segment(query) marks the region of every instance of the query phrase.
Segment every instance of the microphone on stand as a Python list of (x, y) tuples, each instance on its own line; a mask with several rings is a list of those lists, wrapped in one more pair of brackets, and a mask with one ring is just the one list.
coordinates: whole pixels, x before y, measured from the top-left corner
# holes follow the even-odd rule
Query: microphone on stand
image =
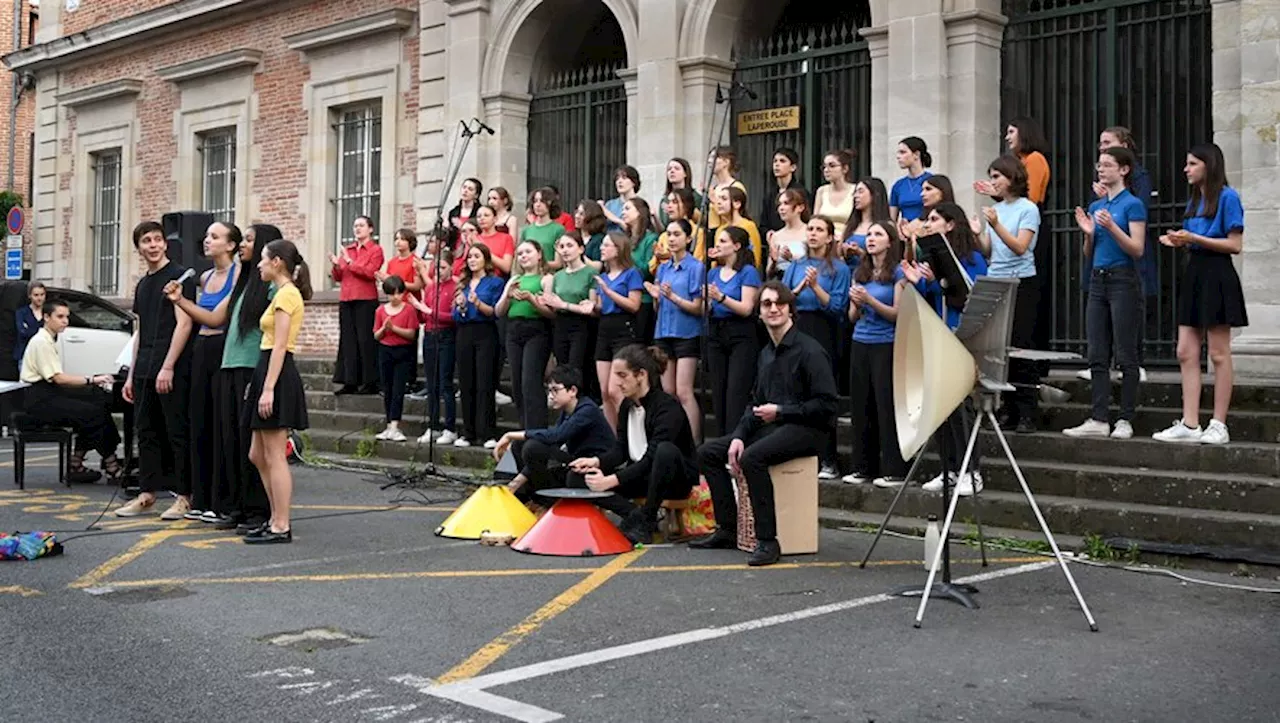
[(736, 90), (745, 93), (751, 100), (758, 100), (758, 94), (747, 85), (741, 82), (734, 82), (731, 91)]
[(481, 120), (477, 118), (473, 118), (473, 121), (478, 125), (480, 130), (486, 131), (489, 135), (494, 135), (495, 131)]

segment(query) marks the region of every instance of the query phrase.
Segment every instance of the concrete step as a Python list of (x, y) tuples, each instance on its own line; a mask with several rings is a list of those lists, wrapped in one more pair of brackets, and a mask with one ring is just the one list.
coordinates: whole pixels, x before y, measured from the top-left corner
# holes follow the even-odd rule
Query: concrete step
[[(1237, 379), (1233, 387), (1231, 411), (1272, 411), (1280, 408), (1280, 384), (1273, 380), (1249, 379)], [(1182, 395), (1180, 376), (1175, 371), (1150, 371), (1147, 382), (1141, 385), (1139, 393), (1139, 405), (1181, 409)], [(1091, 382), (1077, 378), (1074, 371), (1055, 370), (1045, 382), (1070, 393), (1072, 402), (1086, 404), (1091, 403)], [(1212, 410), (1214, 389), (1212, 375), (1203, 375), (1200, 406), (1202, 411)], [(1112, 394), (1114, 402), (1118, 404), (1119, 396), (1119, 381), (1112, 381)]]
[[(1280, 442), (1280, 413), (1274, 411), (1232, 410), (1227, 420), (1232, 440), (1272, 443)], [(1059, 405), (1041, 405), (1040, 428), (1049, 431), (1059, 431), (1079, 424), (1091, 417), (1091, 406), (1087, 404), (1067, 403)], [(1183, 416), (1180, 409), (1143, 406), (1136, 410), (1132, 422), (1135, 436), (1147, 437), (1168, 427)], [(1201, 425), (1206, 425), (1211, 417), (1206, 414), (1201, 420)]]

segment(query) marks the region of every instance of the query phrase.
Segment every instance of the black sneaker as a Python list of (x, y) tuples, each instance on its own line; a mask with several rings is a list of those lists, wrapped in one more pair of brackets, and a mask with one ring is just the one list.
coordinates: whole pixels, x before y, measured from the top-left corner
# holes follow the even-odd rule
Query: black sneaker
[(236, 535), (246, 535), (259, 533), (263, 530), (269, 527), (269, 521), (263, 518), (251, 518), (238, 524), (235, 529)]
[(241, 518), (236, 515), (224, 515), (216, 522), (214, 524), (215, 529), (220, 530), (236, 530), (242, 522)]
[(775, 540), (759, 540), (756, 548), (748, 558), (748, 566), (765, 566), (777, 563), (780, 559), (781, 554), (779, 543)]
[(737, 545), (737, 535), (736, 531), (722, 529), (718, 529), (713, 533), (705, 537), (689, 542), (688, 547), (695, 549), (736, 549)]
[(647, 514), (641, 509), (637, 509), (628, 515), (619, 526), (620, 532), (634, 545), (651, 543), (657, 530), (656, 522), (651, 515)]
[(345, 385), (334, 391), (334, 395), (337, 396), (352, 395), (357, 393), (357, 387), (350, 385)]
[(244, 540), (245, 544), (286, 544), (292, 542), (291, 529), (281, 532), (271, 531), (269, 524), (266, 528), (256, 535), (252, 534), (246, 536)]

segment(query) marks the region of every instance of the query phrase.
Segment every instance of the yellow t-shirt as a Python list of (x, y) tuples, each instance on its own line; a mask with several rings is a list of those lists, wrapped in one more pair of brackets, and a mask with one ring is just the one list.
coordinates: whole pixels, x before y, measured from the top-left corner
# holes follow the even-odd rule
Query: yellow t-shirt
[[(721, 225), (721, 220), (715, 206), (715, 199), (713, 195), (708, 207), (709, 213), (708, 215), (710, 228), (719, 228)], [(735, 187), (746, 193), (746, 186), (740, 181), (734, 180), (728, 187)], [(721, 187), (717, 187), (713, 185), (713, 191), (718, 191)], [(746, 211), (745, 205), (742, 211)]]
[(54, 338), (46, 328), (41, 328), (29, 342), (23, 356), (20, 380), (25, 383), (32, 384), (44, 381), (51, 381), (54, 376), (63, 372), (62, 366)]
[[(765, 257), (764, 255), (762, 239), (757, 225), (754, 221), (747, 219), (740, 219), (735, 225), (747, 232), (755, 260), (755, 264), (759, 270), (763, 270), (762, 262)], [(722, 226), (716, 229), (716, 238), (724, 227)]]
[(292, 284), (288, 284), (282, 288), (278, 289), (260, 319), (259, 325), (263, 335), (260, 346), (260, 350), (272, 350), (275, 338), (275, 314), (277, 310), (285, 311), (290, 317), (287, 351), (292, 352), (296, 351), (296, 342), (302, 325), (304, 309), (303, 299), (297, 287)]

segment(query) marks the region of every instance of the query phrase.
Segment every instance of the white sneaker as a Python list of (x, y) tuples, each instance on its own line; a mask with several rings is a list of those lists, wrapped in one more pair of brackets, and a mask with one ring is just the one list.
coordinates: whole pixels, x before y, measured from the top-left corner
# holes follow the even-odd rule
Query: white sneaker
[(870, 478), (864, 477), (857, 473), (853, 473), (846, 475), (842, 478), (842, 482), (847, 484), (858, 485), (864, 484), (870, 481)]
[(1110, 425), (1107, 422), (1090, 419), (1075, 427), (1064, 429), (1063, 434), (1069, 437), (1077, 438), (1080, 437), (1105, 437), (1109, 435), (1111, 431)]
[(387, 441), (398, 442), (404, 442), (408, 439), (399, 428), (387, 430), (387, 435), (384, 439)]
[(1091, 370), (1087, 368), (1077, 371), (1076, 376), (1077, 378), (1082, 380), (1089, 381), (1091, 380)]
[(968, 497), (980, 492), (983, 490), (984, 485), (982, 476), (980, 472), (966, 473), (956, 484), (955, 489), (955, 494), (964, 497)]
[(436, 443), (442, 445), (449, 445), (454, 444), (459, 438), (457, 434), (451, 430), (444, 430), (436, 440)]
[(873, 485), (879, 488), (896, 488), (904, 485), (904, 480), (887, 477), (879, 477), (873, 480)]
[[(922, 488), (925, 492), (934, 493), (942, 492), (944, 486), (943, 479), (943, 475), (940, 473), (929, 481), (923, 484)], [(954, 473), (951, 474), (954, 480)]]
[[(1076, 378), (1087, 381), (1091, 381), (1092, 377), (1091, 369), (1086, 368), (1076, 372)], [(1114, 382), (1121, 380), (1121, 371), (1112, 368), (1109, 373), (1110, 380)], [(1142, 381), (1145, 381), (1145, 373), (1144, 370), (1141, 374)]]
[(1139, 379), (1141, 383), (1147, 383), (1148, 377), (1147, 370), (1143, 367), (1139, 367)]
[(513, 403), (512, 397), (503, 393), (500, 391), (495, 391), (495, 401), (498, 406), (507, 406)]
[(390, 436), (392, 431), (390, 427), (388, 427), (381, 432), (375, 435), (375, 439), (382, 441), (386, 441), (390, 439)]
[(496, 448), (497, 444), (497, 439), (489, 439), (484, 442), (483, 447), (489, 450)]
[(1203, 434), (1199, 426), (1193, 428), (1186, 425), (1183, 420), (1178, 420), (1165, 430), (1152, 435), (1154, 440), (1171, 443), (1196, 444), (1201, 443)]
[(1200, 440), (1201, 444), (1220, 445), (1227, 444), (1231, 441), (1227, 426), (1219, 420), (1213, 419), (1201, 435)]
[(839, 476), (837, 470), (833, 467), (829, 465), (822, 465), (818, 474), (818, 479), (823, 480), (834, 480)]
[(466, 448), (471, 446), (471, 443), (464, 437), (460, 437), (453, 442), (453, 446), (461, 448)]
[(1118, 420), (1115, 425), (1110, 435), (1111, 439), (1117, 439), (1126, 440), (1132, 438), (1133, 434), (1133, 430), (1130, 422), (1126, 420)]

